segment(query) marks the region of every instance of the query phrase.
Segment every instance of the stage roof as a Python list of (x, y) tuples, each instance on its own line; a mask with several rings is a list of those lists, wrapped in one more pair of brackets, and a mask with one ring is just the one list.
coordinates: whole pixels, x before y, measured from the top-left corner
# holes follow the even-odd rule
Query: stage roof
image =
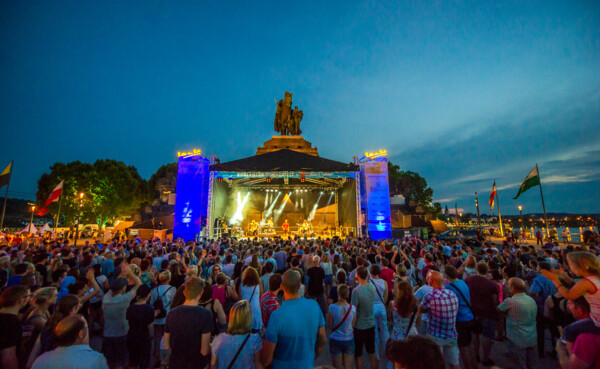
[(348, 164), (307, 154), (287, 149), (280, 150), (236, 160), (218, 164), (210, 165), (210, 171), (235, 172), (276, 172), (280, 171), (299, 172), (354, 172), (359, 171), (359, 166), (352, 164)]

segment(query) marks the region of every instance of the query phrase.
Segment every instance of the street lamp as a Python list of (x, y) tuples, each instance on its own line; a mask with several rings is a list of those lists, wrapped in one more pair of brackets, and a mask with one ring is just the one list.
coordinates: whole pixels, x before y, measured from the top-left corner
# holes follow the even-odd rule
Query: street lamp
[(524, 228), (524, 223), (522, 211), (522, 207), (520, 204), (518, 207), (520, 213), (521, 223), (521, 227)]
[(35, 209), (35, 206), (32, 206), (31, 209), (31, 213), (30, 222), (28, 230), (28, 233), (31, 234), (31, 230), (33, 217)]
[(475, 198), (477, 213), (477, 218), (478, 226), (481, 226), (480, 216), (480, 212), (478, 199), (477, 192), (475, 192)]
[(76, 224), (76, 233), (74, 242), (74, 246), (77, 246), (78, 237), (79, 233), (79, 224), (81, 215), (82, 207), (82, 202), (84, 195), (85, 194), (81, 193), (79, 195), (79, 209), (78, 216)]

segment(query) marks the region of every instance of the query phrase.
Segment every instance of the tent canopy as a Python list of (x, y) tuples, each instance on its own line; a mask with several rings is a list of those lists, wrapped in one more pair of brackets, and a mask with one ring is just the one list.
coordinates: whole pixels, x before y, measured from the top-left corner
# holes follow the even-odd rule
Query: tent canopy
[(22, 230), (18, 233), (26, 233), (30, 232), (33, 234), (39, 233), (36, 227), (31, 223), (30, 223)]
[(53, 233), (52, 229), (49, 226), (47, 222), (39, 231), (39, 233), (44, 234), (47, 232), (49, 232)]

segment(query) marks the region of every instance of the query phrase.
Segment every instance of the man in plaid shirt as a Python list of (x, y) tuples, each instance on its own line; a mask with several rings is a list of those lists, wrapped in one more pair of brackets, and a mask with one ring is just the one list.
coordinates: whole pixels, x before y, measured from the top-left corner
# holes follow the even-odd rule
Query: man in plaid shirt
[(268, 323), (271, 313), (280, 307), (277, 298), (277, 294), (279, 293), (282, 280), (281, 274), (272, 274), (269, 279), (269, 291), (263, 294), (260, 301), (261, 313), (264, 326), (267, 327)]
[(428, 276), (431, 286), (435, 289), (424, 297), (421, 306), (421, 310), (429, 312), (429, 318), (427, 328), (428, 336), (439, 346), (443, 353), (446, 361), (453, 369), (459, 369), (459, 351), (457, 342), (458, 334), (456, 328), (456, 318), (458, 313), (459, 305), (457, 295), (443, 287), (443, 277), (440, 272), (432, 271)]

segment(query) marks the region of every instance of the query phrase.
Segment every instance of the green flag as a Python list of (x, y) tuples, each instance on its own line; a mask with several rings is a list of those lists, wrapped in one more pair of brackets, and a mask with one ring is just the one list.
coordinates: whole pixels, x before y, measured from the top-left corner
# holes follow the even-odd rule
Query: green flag
[(540, 185), (540, 180), (537, 165), (536, 165), (528, 175), (522, 183), (518, 192), (514, 199), (516, 199), (523, 193), (529, 189), (537, 185)]

